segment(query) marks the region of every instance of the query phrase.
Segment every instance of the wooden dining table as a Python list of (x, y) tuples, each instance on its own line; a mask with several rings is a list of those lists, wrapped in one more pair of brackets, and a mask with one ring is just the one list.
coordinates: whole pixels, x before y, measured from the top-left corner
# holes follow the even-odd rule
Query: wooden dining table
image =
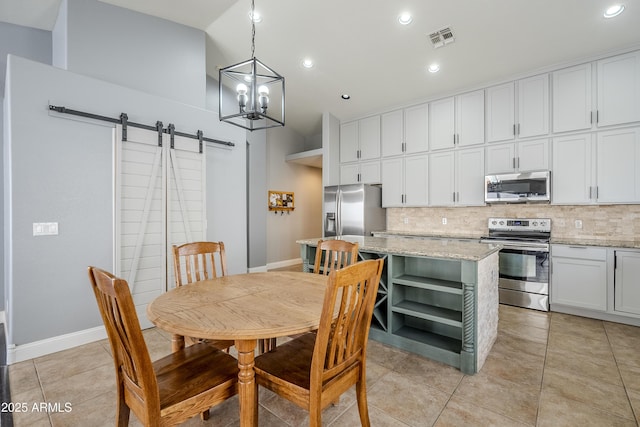
[(327, 280), (326, 276), (309, 273), (282, 271), (232, 275), (193, 283), (173, 289), (159, 296), (147, 306), (147, 315), (150, 321), (158, 327), (173, 334), (172, 346), (174, 351), (184, 347), (184, 336), (216, 340), (234, 340), (238, 355), (238, 389), (241, 426), (258, 426), (258, 397), (254, 366), (255, 351), (258, 340), (277, 338), (315, 330), (319, 326)]

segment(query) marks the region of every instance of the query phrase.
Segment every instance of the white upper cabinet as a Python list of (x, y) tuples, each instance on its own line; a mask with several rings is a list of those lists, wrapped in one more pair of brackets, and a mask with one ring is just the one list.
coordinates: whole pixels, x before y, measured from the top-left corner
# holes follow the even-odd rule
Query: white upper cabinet
[(430, 154), (428, 179), (429, 187), (429, 202), (430, 206), (479, 205), (484, 205), (484, 148), (473, 148), (461, 150), (451, 150)]
[(388, 157), (397, 155), (424, 152), (428, 150), (428, 138), (429, 134), (428, 129), (428, 103), (416, 106), (383, 114), (381, 118), (381, 131), (382, 157)]
[(549, 167), (549, 147), (548, 139), (520, 141), (516, 143), (492, 144), (486, 147), (487, 174), (507, 173), (516, 172), (526, 172), (540, 170), (547, 170)]
[(470, 145), (481, 144), (485, 142), (484, 133), (484, 90), (480, 90), (460, 95), (456, 97), (456, 116), (457, 144), (461, 146), (466, 146)]
[(358, 137), (360, 149), (360, 160), (376, 159), (380, 157), (380, 137), (381, 139), (380, 131), (380, 116), (374, 116), (359, 120), (359, 137)]
[(549, 79), (547, 74), (543, 74), (493, 87), (486, 89), (487, 99), (486, 115), (487, 131), (487, 142), (496, 142), (536, 136), (549, 134)]
[(564, 204), (600, 203), (604, 204), (617, 203), (640, 203), (640, 128), (627, 128), (600, 132), (596, 134), (589, 133), (556, 138), (553, 142), (553, 203)]
[(429, 108), (428, 104), (422, 104), (404, 110), (405, 153), (407, 154), (418, 153), (427, 151), (429, 147), (428, 143), (429, 131)]
[(590, 63), (581, 65), (556, 71), (552, 74), (553, 84), (553, 100), (552, 104), (553, 112), (553, 132), (560, 132), (590, 129), (592, 125), (592, 83), (591, 76), (592, 72)]
[(380, 157), (380, 145), (381, 133), (380, 116), (374, 116), (352, 122), (341, 124), (340, 129), (340, 162), (342, 163), (363, 160), (375, 159)]
[(552, 202), (556, 204), (581, 204), (590, 203), (595, 196), (594, 187), (594, 171), (595, 166), (592, 162), (592, 134), (583, 134), (554, 138), (553, 142), (552, 192)]
[(428, 155), (424, 154), (420, 155), (416, 155), (383, 159), (381, 163), (382, 175), (382, 207), (398, 207), (409, 206), (416, 207), (428, 205)]
[(452, 97), (432, 102), (429, 107), (429, 140), (431, 149), (434, 150), (448, 148), (453, 148), (455, 144), (455, 98)]
[(487, 142), (494, 142), (512, 140), (515, 136), (515, 119), (514, 82), (488, 88), (486, 92), (487, 101), (486, 108), (487, 134)]
[(340, 185), (349, 184), (363, 183), (368, 184), (381, 184), (380, 161), (366, 161), (368, 162), (350, 163), (342, 164), (340, 168)]
[(386, 157), (403, 154), (404, 150), (404, 134), (403, 119), (404, 115), (402, 110), (398, 110), (392, 112), (386, 113), (381, 116), (381, 135), (382, 157)]
[(603, 127), (640, 121), (640, 51), (629, 53), (600, 60), (595, 63), (596, 70), (594, 75), (591, 63), (581, 65), (553, 72), (553, 132), (560, 132), (590, 129), (594, 126)]
[(640, 128), (631, 128), (599, 132), (597, 136), (597, 202), (602, 203), (631, 203), (640, 201)]
[(607, 126), (640, 121), (640, 52), (631, 53), (601, 60), (597, 62), (598, 87), (597, 91), (597, 126)]
[(358, 121), (341, 124), (340, 129), (340, 163), (356, 161), (358, 160), (358, 152), (359, 148), (358, 137)]
[(484, 89), (432, 102), (429, 107), (430, 118), (429, 123), (429, 143), (432, 150), (451, 148), (458, 146), (465, 146), (484, 143)]
[(524, 138), (549, 134), (549, 80), (548, 73), (524, 79), (518, 81), (518, 103), (516, 131), (518, 138)]

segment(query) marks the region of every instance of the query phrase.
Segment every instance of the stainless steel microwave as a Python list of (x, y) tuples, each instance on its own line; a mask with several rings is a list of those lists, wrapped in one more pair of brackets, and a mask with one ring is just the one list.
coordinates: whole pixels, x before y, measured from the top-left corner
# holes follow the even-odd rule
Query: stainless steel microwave
[(546, 203), (550, 202), (550, 171), (539, 171), (535, 172), (506, 174), (489, 175), (485, 176), (485, 203), (520, 203), (533, 202)]

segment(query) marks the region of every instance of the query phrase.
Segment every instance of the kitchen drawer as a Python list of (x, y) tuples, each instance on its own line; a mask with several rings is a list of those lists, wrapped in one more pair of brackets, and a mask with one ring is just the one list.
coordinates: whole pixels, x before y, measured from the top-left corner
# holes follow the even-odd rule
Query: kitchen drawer
[(551, 253), (553, 257), (560, 257), (581, 259), (590, 260), (606, 261), (607, 257), (607, 252), (606, 248), (575, 245), (559, 245), (555, 244), (551, 246)]

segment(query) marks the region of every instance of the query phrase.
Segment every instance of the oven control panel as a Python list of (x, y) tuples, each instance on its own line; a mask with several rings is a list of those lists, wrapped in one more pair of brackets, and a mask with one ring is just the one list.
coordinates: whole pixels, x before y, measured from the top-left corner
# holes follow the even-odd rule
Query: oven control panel
[(488, 229), (498, 231), (513, 231), (536, 232), (550, 232), (551, 228), (551, 218), (534, 218), (530, 219), (522, 218), (488, 218)]

